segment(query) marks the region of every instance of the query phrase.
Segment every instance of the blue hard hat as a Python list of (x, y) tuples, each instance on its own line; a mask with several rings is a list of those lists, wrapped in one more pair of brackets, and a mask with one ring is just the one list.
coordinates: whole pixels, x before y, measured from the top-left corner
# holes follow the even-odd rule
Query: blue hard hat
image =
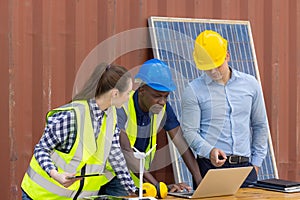
[(151, 59), (142, 64), (144, 65), (140, 67), (139, 71), (135, 77), (135, 79), (139, 79), (150, 87), (155, 90), (161, 91), (168, 92), (174, 91), (176, 88), (172, 78), (171, 72), (167, 64), (158, 59)]

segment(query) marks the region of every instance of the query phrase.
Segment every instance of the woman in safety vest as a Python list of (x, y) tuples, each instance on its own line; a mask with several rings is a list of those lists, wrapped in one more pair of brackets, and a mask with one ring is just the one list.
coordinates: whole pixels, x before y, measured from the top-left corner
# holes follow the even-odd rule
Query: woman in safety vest
[[(131, 76), (124, 67), (112, 65), (103, 64), (98, 65), (83, 89), (80, 93), (76, 95), (71, 103), (65, 105), (50, 111), (47, 115), (45, 131), (36, 147), (35, 145), (34, 153), (29, 166), (25, 174), (21, 185), (22, 189), (22, 199), (74, 199), (103, 194), (122, 196), (134, 193), (136, 189), (128, 171), (124, 157), (120, 148), (119, 139), (120, 130), (117, 125), (116, 114), (115, 107), (121, 107), (123, 103), (128, 100), (130, 91), (132, 90), (132, 83)], [(115, 186), (123, 187), (121, 189)], [(126, 192), (120, 193), (125, 190)]]

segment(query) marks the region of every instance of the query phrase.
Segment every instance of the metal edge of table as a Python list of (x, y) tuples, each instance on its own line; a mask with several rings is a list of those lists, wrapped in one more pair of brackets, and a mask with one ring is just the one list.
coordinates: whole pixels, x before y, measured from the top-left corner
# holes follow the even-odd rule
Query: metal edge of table
[[(271, 200), (269, 199), (283, 200), (287, 199), (292, 200), (299, 200), (300, 198), (300, 192), (298, 193), (286, 193), (273, 191), (269, 190), (254, 188), (240, 188), (236, 194), (235, 195), (223, 196), (204, 198), (198, 198), (201, 200), (207, 199), (210, 200), (218, 200), (222, 199), (227, 200), (236, 200), (240, 199), (247, 200)], [(175, 199), (173, 200), (180, 199), (184, 199), (182, 198), (178, 198), (173, 196), (169, 196), (165, 199)]]

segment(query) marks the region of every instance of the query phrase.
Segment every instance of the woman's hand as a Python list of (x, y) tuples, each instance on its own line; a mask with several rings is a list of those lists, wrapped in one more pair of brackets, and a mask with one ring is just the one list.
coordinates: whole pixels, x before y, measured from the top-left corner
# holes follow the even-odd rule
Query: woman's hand
[(67, 188), (72, 185), (75, 181), (81, 180), (83, 178), (70, 178), (74, 176), (75, 176), (76, 173), (58, 173), (56, 169), (55, 171), (54, 169), (50, 171), (50, 176), (55, 180), (60, 183), (60, 184), (66, 188)]

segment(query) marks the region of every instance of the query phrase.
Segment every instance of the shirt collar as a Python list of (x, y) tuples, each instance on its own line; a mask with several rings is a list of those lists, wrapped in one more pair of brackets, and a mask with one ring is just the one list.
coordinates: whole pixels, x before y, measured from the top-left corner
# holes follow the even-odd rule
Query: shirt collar
[(96, 104), (96, 100), (94, 98), (89, 100), (90, 108), (94, 117), (94, 118), (96, 121), (100, 121), (104, 114), (106, 114), (106, 110), (104, 111), (100, 110), (100, 109), (97, 103)]
[(211, 80), (211, 77), (206, 74), (208, 73), (204, 72), (203, 73), (204, 80), (207, 85), (212, 84), (210, 83), (214, 82), (212, 78)]
[[(232, 72), (231, 75), (230, 80), (229, 78), (228, 83), (234, 80), (239, 77), (239, 73), (238, 75), (237, 70), (234, 69), (229, 66), (229, 68), (231, 71)], [(206, 84), (210, 84), (215, 81), (210, 77), (204, 72), (203, 71), (204, 80)]]
[(228, 82), (227, 84), (241, 77), (240, 76), (240, 75), (238, 71), (230, 67), (229, 67), (231, 71), (231, 77)]

